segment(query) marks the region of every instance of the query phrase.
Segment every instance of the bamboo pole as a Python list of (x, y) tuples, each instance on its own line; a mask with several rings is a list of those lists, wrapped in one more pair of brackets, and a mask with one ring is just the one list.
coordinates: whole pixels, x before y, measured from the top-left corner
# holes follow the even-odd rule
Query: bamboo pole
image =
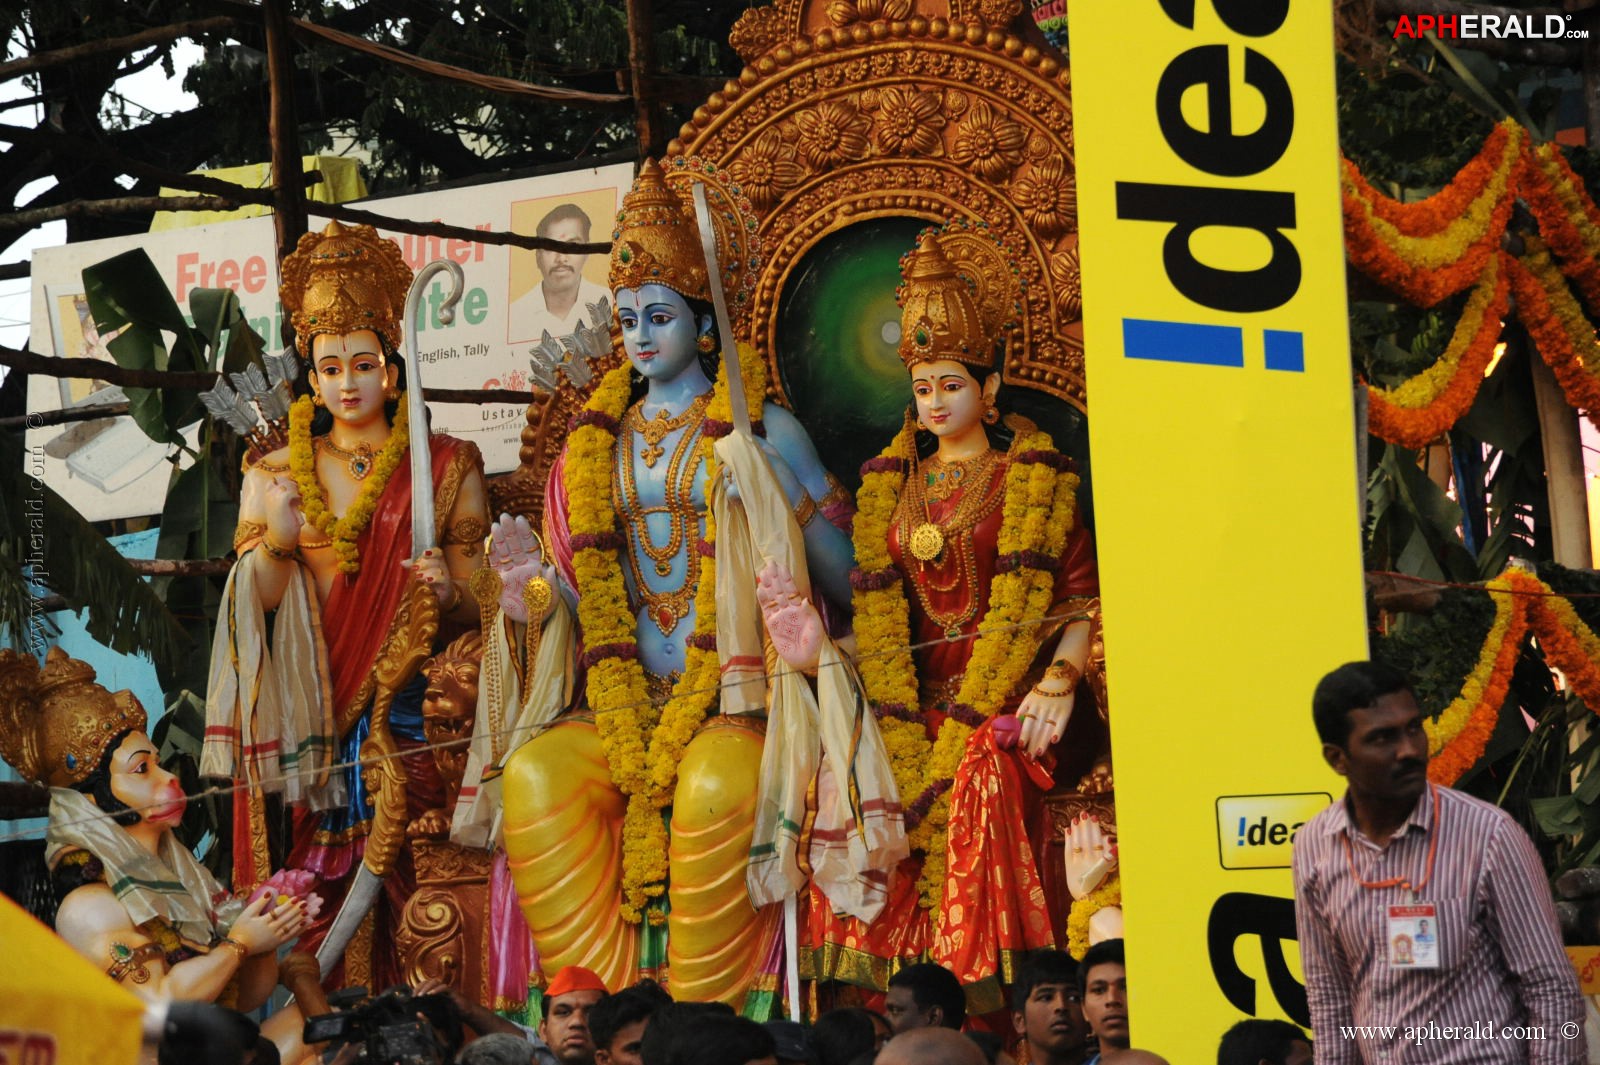
[[(269, 129), (274, 197), (273, 212), (279, 263), (294, 251), (299, 238), (307, 229), (301, 154), (294, 108), (292, 46), (289, 39), (285, 0), (263, 0), (262, 8), (266, 40), (270, 103)], [(291, 329), (286, 318), (284, 328)]]
[(1569, 405), (1553, 373), (1541, 358), (1531, 357), (1530, 362), (1545, 462), (1554, 560), (1562, 566), (1585, 569), (1593, 567), (1588, 519), (1587, 490), (1577, 416)]

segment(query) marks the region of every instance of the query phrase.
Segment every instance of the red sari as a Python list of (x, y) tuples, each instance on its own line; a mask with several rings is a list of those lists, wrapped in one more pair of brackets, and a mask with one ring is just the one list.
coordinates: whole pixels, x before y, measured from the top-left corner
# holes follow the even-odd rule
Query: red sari
[[(952, 788), (947, 850), (947, 879), (939, 927), (920, 905), (916, 885), (923, 859), (914, 852), (892, 875), (887, 909), (870, 925), (834, 914), (818, 891), (811, 889), (806, 941), (815, 979), (838, 980), (883, 990), (890, 974), (907, 964), (928, 958), (950, 968), (965, 985), (976, 988), (975, 1002), (1001, 1004), (998, 981), (1011, 982), (1018, 954), (1056, 942), (1036, 862), (1044, 840), (1030, 841), (1026, 829), (1030, 814), (1052, 782), (1042, 765), (1014, 750), (1002, 751), (994, 745), (990, 724), (973, 734)], [(982, 517), (965, 533), (951, 534), (943, 554), (932, 564), (919, 561), (901, 544), (899, 510), (888, 534), (891, 558), (906, 577), (912, 641), (925, 646), (914, 652), (927, 735), (934, 738), (961, 683), (975, 643), (974, 637), (982, 624), (997, 563), (1003, 486), (1008, 462), (995, 462), (987, 484), (955, 490), (946, 500), (927, 500), (927, 520), (943, 525), (956, 512), (966, 491), (983, 490)], [(1058, 614), (1069, 601), (1098, 596), (1098, 579), (1091, 537), (1080, 525), (1070, 534), (1057, 570), (1051, 615)], [(1033, 679), (1032, 675), (1015, 691), (1002, 712), (1011, 713)], [(1041, 646), (1052, 646), (1061, 625), (1041, 633)], [(1088, 696), (1080, 691), (1080, 710)]]

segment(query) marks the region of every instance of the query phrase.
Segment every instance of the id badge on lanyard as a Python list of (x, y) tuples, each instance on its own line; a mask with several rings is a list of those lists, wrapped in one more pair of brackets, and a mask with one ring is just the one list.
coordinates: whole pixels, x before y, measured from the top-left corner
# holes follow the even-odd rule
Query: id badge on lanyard
[(1440, 932), (1436, 907), (1433, 903), (1416, 903), (1408, 905), (1387, 905), (1386, 937), (1389, 964), (1392, 968), (1415, 969), (1436, 969), (1440, 967), (1439, 938)]

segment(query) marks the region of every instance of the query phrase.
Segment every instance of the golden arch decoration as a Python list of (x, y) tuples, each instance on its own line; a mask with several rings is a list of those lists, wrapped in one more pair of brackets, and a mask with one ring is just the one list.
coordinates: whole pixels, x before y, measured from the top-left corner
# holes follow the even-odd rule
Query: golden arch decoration
[[(889, 217), (943, 221), (956, 216), (983, 222), (1016, 253), (1026, 287), (1023, 319), (1008, 339), (1003, 380), (1044, 392), (1085, 410), (1072, 121), (1067, 69), (1053, 56), (983, 22), (920, 17), (836, 25), (772, 46), (695, 112), (667, 153), (699, 155), (729, 169), (760, 212), (767, 259), (762, 268), (753, 309), (754, 343), (776, 371), (779, 296), (808, 251), (827, 235), (867, 219)], [(893, 6), (896, 0), (836, 0), (826, 11), (833, 23), (865, 9)], [(766, 21), (768, 40), (776, 20), (800, 28), (807, 17), (800, 4), (780, 2)], [(764, 43), (743, 18), (734, 33), (735, 46), (758, 47)]]

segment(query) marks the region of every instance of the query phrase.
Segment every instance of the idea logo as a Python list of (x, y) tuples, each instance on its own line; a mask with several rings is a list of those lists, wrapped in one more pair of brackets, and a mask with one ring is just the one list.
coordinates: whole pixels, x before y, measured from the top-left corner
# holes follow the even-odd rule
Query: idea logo
[(1216, 801), (1219, 862), (1226, 869), (1286, 868), (1290, 866), (1293, 840), (1299, 829), (1333, 800), (1327, 792), (1218, 797)]

